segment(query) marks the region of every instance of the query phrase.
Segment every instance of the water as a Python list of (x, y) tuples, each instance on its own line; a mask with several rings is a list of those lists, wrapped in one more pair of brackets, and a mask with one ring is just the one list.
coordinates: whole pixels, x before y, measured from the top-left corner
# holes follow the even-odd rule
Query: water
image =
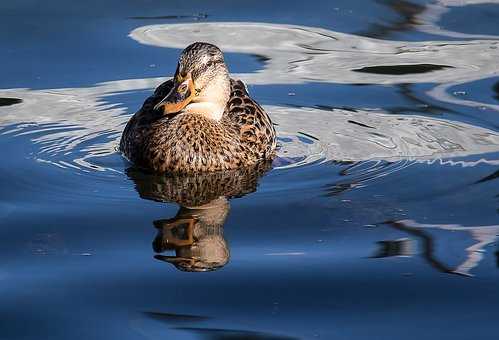
[[(376, 339), (495, 339), (497, 335), (499, 236), (499, 103), (499, 4), (495, 1), (352, 1), (285, 3), (91, 1), (83, 3), (21, 1), (1, 3), (0, 148), (2, 152), (0, 198), (0, 290), (0, 339)], [(156, 86), (174, 71), (179, 51), (194, 40), (208, 40), (221, 46), (233, 76), (247, 81), (251, 94), (265, 107), (278, 127), (280, 149), (270, 171), (264, 164), (258, 171), (188, 177), (157, 176), (134, 169), (115, 151), (125, 123)]]

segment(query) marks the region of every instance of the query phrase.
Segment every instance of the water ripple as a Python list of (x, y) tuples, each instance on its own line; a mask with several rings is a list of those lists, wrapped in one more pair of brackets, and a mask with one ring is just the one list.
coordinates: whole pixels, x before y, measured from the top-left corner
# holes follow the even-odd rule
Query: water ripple
[[(499, 41), (403, 42), (385, 41), (308, 27), (249, 23), (199, 23), (193, 24), (158, 25), (139, 27), (129, 34), (140, 43), (158, 46), (182, 47), (192, 40), (207, 40), (218, 44), (226, 51), (247, 53), (265, 59), (264, 68), (256, 73), (233, 75), (250, 83), (266, 85), (278, 83), (295, 84), (309, 81), (362, 84), (375, 83), (381, 86), (406, 82), (407, 73), (411, 73), (410, 83), (433, 81), (438, 73), (439, 81), (444, 83), (425, 93), (444, 102), (456, 102), (446, 97), (449, 86), (489, 77), (498, 70), (497, 63), (491, 62), (498, 52), (492, 49)], [(342, 175), (350, 178), (348, 182), (357, 186), (400, 170), (415, 162), (450, 161), (454, 158), (480, 154), (483, 162), (496, 163), (495, 159), (488, 157), (499, 150), (499, 134), (491, 127), (485, 127), (422, 115), (390, 113), (378, 108), (337, 108), (307, 103), (310, 106), (264, 105), (276, 124), (279, 137), (278, 157), (273, 164), (278, 169), (287, 169), (329, 162), (353, 163)], [(101, 176), (123, 176), (124, 164), (116, 150), (122, 130), (129, 117), (145, 98), (164, 78), (109, 81), (90, 87), (40, 90), (20, 89), (0, 90), (0, 98), (18, 98), (13, 105), (3, 106), (0, 121), (0, 134), (14, 138), (28, 139), (35, 147), (32, 158), (39, 163), (81, 175)], [(233, 43), (246, 36), (244, 45)], [(449, 55), (460, 54), (460, 58), (449, 59)], [(495, 109), (495, 105), (488, 103), (488, 107)]]
[[(265, 107), (277, 125), (280, 145), (277, 167), (286, 168), (300, 166), (329, 160), (355, 162), (374, 159), (393, 162), (406, 159), (419, 161), (491, 153), (499, 150), (499, 134), (494, 131), (472, 125), (423, 116), (388, 114), (378, 110), (358, 110), (297, 107), (266, 105)], [(108, 82), (91, 88), (61, 89), (56, 92), (50, 91), (21, 90), (13, 91), (19, 98), (31, 98), (15, 106), (5, 108), (6, 113), (0, 121), (5, 126), (0, 133), (19, 138), (28, 138), (38, 148), (34, 157), (38, 162), (57, 165), (58, 167), (86, 172), (122, 172), (122, 164), (107, 164), (100, 160), (118, 155), (116, 150), (122, 130), (128, 118), (125, 107), (112, 102), (115, 94), (124, 90), (135, 91), (143, 97), (143, 86), (153, 87), (159, 82), (154, 80), (128, 81)], [(77, 102), (72, 102), (68, 111), (67, 98), (76, 96), (81, 99)], [(35, 106), (38, 114), (33, 115)]]

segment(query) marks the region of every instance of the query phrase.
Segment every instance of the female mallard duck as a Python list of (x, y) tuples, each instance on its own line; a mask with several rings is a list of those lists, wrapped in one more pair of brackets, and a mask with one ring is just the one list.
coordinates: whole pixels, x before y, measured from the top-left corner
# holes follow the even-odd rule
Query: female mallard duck
[(197, 42), (187, 47), (181, 54), (174, 78), (161, 84), (126, 125), (120, 144), (120, 149), (124, 156), (137, 165), (159, 172), (176, 172), (187, 173), (235, 169), (253, 165), (262, 160), (270, 159), (274, 156), (276, 145), (275, 130), (268, 115), (255, 101), (250, 98), (242, 82), (230, 78), (222, 53), (219, 48), (211, 44)]

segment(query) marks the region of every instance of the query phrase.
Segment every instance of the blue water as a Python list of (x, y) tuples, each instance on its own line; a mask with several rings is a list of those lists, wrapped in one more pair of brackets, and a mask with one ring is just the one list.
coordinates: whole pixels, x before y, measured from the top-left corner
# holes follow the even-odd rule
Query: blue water
[[(499, 303), (499, 175), (499, 2), (353, 1), (278, 2), (135, 1), (43, 2), (33, 0), (0, 3), (0, 74), (0, 206), (0, 339), (496, 339), (499, 329), (496, 319)], [(124, 160), (116, 150), (124, 124), (160, 82), (173, 73), (181, 47), (191, 35), (214, 40), (223, 49), (232, 76), (245, 80), (253, 97), (264, 106), (278, 126), (280, 148), (271, 170), (257, 174), (232, 174), (220, 177), (175, 178), (141, 173)], [(188, 239), (187, 221), (195, 216), (194, 239), (202, 272), (186, 272), (188, 246), (175, 248), (172, 244)], [(203, 181), (197, 193), (190, 195), (193, 180)], [(163, 239), (170, 248), (162, 252), (156, 246)], [(228, 179), (241, 178), (239, 184), (226, 185)], [(231, 32), (244, 38), (226, 38)]]

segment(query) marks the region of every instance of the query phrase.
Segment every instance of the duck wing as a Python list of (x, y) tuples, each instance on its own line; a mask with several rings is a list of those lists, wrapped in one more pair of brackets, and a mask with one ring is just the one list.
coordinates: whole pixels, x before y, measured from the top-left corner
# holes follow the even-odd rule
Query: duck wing
[(170, 92), (173, 87), (173, 78), (164, 82), (158, 86), (153, 94), (145, 100), (140, 110), (136, 112), (128, 122), (124, 130), (120, 143), (120, 151), (131, 161), (139, 163), (141, 162), (141, 155), (145, 154), (142, 149), (147, 136), (151, 131), (151, 125), (160, 119), (166, 117), (161, 112), (154, 110), (154, 106), (158, 103)]
[(269, 117), (262, 107), (252, 99), (248, 93), (245, 85), (242, 81), (231, 79), (231, 91), (230, 98), (224, 113), (223, 119), (239, 133), (241, 142), (255, 152), (259, 154), (259, 158), (268, 158), (272, 156), (276, 147), (275, 130), (273, 125)]

